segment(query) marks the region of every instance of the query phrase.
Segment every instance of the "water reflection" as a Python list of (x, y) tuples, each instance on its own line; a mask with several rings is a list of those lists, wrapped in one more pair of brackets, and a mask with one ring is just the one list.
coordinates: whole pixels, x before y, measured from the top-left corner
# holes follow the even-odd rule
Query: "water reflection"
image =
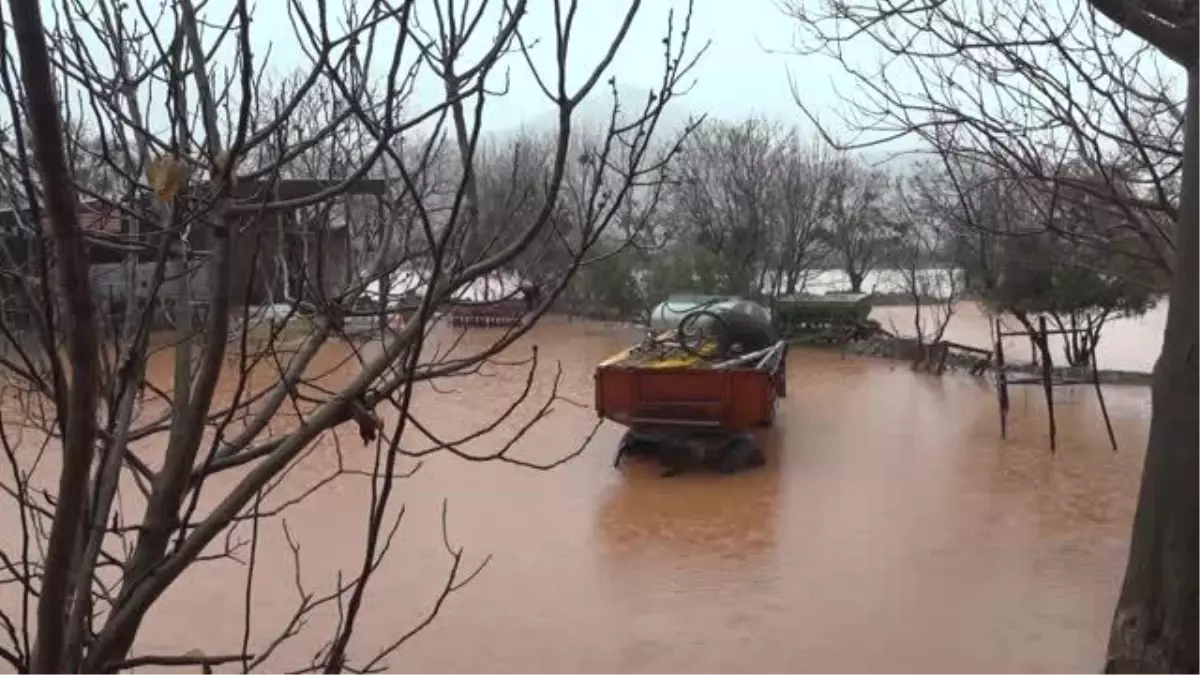
[(630, 458), (622, 463), (622, 476), (604, 495), (596, 516), (597, 530), (609, 559), (617, 565), (685, 567), (748, 563), (761, 560), (774, 553), (780, 498), (783, 454), (778, 450), (778, 432), (765, 430), (755, 435), (764, 449), (766, 467), (733, 476), (723, 476), (710, 473), (688, 473), (670, 478), (660, 477), (661, 468), (654, 462), (640, 457)]
[[(424, 616), (447, 569), (438, 515), (448, 500), (452, 541), (467, 550), (473, 564), (490, 554), (494, 563), (388, 664), (396, 671), (427, 672), (1022, 672), (1089, 671), (1099, 667), (1123, 565), (1147, 427), (1149, 393), (1142, 387), (1108, 387), (1105, 391), (1121, 450), (1110, 451), (1093, 391), (1058, 392), (1059, 452), (1048, 452), (1044, 399), (1037, 388), (1014, 389), (1011, 434), (1001, 441), (994, 387), (987, 381), (954, 375), (936, 379), (888, 361), (840, 356), (836, 351), (794, 349), (789, 356), (789, 390), (774, 428), (764, 434), (767, 467), (731, 477), (695, 473), (661, 480), (657, 466), (641, 462), (611, 468), (621, 429), (605, 424), (585, 454), (550, 474), (438, 457), (397, 490), (408, 511), (400, 538), (374, 578), (351, 652), (358, 657), (388, 643)], [(561, 405), (513, 450), (526, 460), (544, 462), (571, 450), (593, 428), (592, 381), (594, 364), (638, 337), (635, 331), (551, 319), (513, 347), (505, 359), (525, 358), (536, 343), (544, 364), (529, 405), (541, 403), (561, 362), (560, 394), (585, 406)], [(146, 624), (137, 651), (156, 654), (193, 648), (224, 654), (240, 645), (243, 568), (200, 568), (179, 581)], [(369, 485), (346, 479), (321, 492), (291, 515), (292, 533), (303, 544), (305, 581), (324, 589), (359, 562)], [(458, 437), (492, 421), (524, 387), (525, 371), (499, 368), (442, 383), (443, 393), (420, 386), (414, 410), (437, 435)], [(295, 604), (290, 552), (276, 526), (260, 549), (263, 573), (254, 597), (258, 637), (277, 629)], [(337, 616), (331, 610), (268, 665), (283, 669), (307, 661)], [(336, 463), (332, 448), (325, 445), (289, 477), (296, 491)], [(367, 462), (371, 455), (348, 429), (346, 462)], [(349, 352), (333, 345), (319, 359), (322, 368), (334, 368)], [(487, 452), (508, 438), (500, 434), (468, 445), (466, 452)], [(12, 542), (11, 514), (0, 508), (0, 546)], [(472, 331), (461, 349), (484, 345), (497, 331)], [(428, 441), (415, 436), (404, 441), (425, 448)], [(528, 405), (505, 433), (526, 419)]]

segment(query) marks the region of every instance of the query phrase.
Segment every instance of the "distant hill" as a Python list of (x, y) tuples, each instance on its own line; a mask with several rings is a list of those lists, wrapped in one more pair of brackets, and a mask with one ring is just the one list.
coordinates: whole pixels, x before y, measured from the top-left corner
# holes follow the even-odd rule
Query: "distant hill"
[[(911, 142), (893, 143), (886, 147), (868, 148), (857, 151), (867, 162), (901, 172), (921, 160), (922, 156), (913, 150), (922, 146), (915, 139)], [(596, 89), (577, 111), (573, 123), (573, 129), (577, 132), (591, 129), (602, 130), (608, 125), (612, 101), (606, 86), (598, 85)], [(520, 122), (496, 127), (489, 131), (489, 135), (499, 137), (524, 131), (529, 132), (548, 131), (557, 127), (557, 114), (550, 103), (545, 103), (537, 108), (522, 115)], [(687, 96), (682, 96), (671, 101), (663, 112), (657, 132), (660, 138), (683, 129), (690, 118), (700, 117), (705, 111), (693, 108)], [(622, 114), (627, 116), (642, 109), (649, 91), (646, 87), (619, 86)], [(799, 112), (794, 119), (778, 120), (785, 124), (795, 124), (802, 127), (808, 127)]]
[[(612, 98), (607, 86), (601, 82), (576, 112), (572, 122), (574, 130), (603, 129), (607, 127), (612, 109)], [(554, 129), (557, 125), (557, 112), (549, 102), (545, 102), (534, 111), (530, 112), (517, 123), (495, 128), (491, 133), (499, 136), (522, 131), (537, 131)], [(670, 101), (660, 119), (658, 133), (667, 133), (683, 129), (693, 111), (688, 109), (686, 96)], [(642, 110), (649, 92), (646, 88), (630, 87), (618, 87), (622, 116), (626, 118)]]

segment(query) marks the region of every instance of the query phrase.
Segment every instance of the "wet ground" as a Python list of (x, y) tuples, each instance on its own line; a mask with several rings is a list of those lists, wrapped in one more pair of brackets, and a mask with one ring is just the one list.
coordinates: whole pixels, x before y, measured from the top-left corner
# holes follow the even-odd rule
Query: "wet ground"
[[(1148, 389), (1111, 387), (1105, 391), (1121, 450), (1111, 452), (1093, 391), (1058, 391), (1059, 450), (1050, 455), (1041, 391), (1014, 391), (1011, 436), (1000, 439), (996, 398), (987, 381), (915, 374), (902, 365), (798, 348), (789, 355), (789, 392), (774, 428), (764, 434), (768, 467), (733, 477), (692, 474), (661, 480), (656, 467), (634, 463), (619, 471), (610, 466), (622, 429), (603, 424), (582, 456), (551, 472), (437, 456), (401, 485), (399, 497), (407, 509), (397, 540), (371, 586), (350, 654), (360, 659), (402, 635), (428, 613), (451, 562), (441, 544), (440, 513), (444, 499), (451, 542), (464, 548), (467, 569), (492, 556), (484, 572), (444, 604), (436, 620), (389, 659), (394, 670), (430, 672), (640, 672), (759, 671), (1036, 672), (1097, 671), (1124, 563), (1149, 413)], [(630, 331), (554, 319), (541, 325), (509, 355), (524, 356), (538, 343), (542, 365), (533, 393), (508, 431), (524, 423), (550, 391), (556, 360), (563, 367), (559, 393), (565, 399), (512, 450), (523, 459), (548, 460), (570, 453), (591, 432), (593, 364), (627, 344)], [(182, 578), (145, 625), (139, 652), (200, 647), (212, 653), (236, 651), (241, 640), (242, 569), (229, 564), (196, 571)], [(338, 571), (358, 565), (370, 487), (362, 478), (344, 477), (288, 513), (288, 527), (300, 547), (305, 587), (330, 588)], [(523, 387), (524, 370), (497, 368), (419, 391), (415, 415), (435, 434), (462, 436), (492, 420)], [(277, 523), (264, 528), (252, 623), (263, 641), (289, 615), (297, 597), (290, 554)], [(279, 651), (269, 665), (277, 669), (305, 663), (324, 640), (327, 615)], [(337, 461), (328, 443), (292, 474), (290, 493), (320, 479)], [(347, 462), (362, 462), (371, 451), (356, 440), (344, 445)], [(464, 451), (485, 452), (504, 437), (497, 435), (465, 445)], [(411, 437), (408, 448), (424, 447), (429, 441)]]

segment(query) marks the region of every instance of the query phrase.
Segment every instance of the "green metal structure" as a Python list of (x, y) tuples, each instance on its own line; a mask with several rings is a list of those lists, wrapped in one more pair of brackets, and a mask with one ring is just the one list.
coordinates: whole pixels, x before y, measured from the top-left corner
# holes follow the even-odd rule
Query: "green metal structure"
[(879, 329), (878, 323), (869, 318), (872, 307), (869, 294), (840, 293), (819, 295), (798, 294), (780, 297), (775, 304), (775, 321), (783, 338), (793, 342), (837, 343), (868, 337)]

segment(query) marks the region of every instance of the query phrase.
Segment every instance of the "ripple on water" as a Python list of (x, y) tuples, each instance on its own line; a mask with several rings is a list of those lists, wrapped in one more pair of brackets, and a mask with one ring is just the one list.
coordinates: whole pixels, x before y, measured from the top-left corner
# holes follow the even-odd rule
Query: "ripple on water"
[[(431, 461), (397, 494), (409, 509), (396, 549), (378, 571), (351, 653), (359, 656), (399, 635), (426, 612), (449, 561), (439, 547), (438, 511), (447, 498), (452, 539), (476, 562), (489, 553), (495, 562), (391, 661), (397, 670), (429, 672), (696, 671), (1086, 671), (1097, 667), (1122, 570), (1147, 425), (1147, 391), (1115, 388), (1108, 399), (1121, 450), (1110, 452), (1092, 395), (1059, 406), (1060, 450), (1051, 456), (1046, 445), (1044, 404), (1034, 391), (1015, 395), (1009, 440), (1001, 440), (992, 388), (959, 377), (931, 378), (882, 361), (839, 357), (836, 353), (796, 350), (789, 356), (789, 391), (776, 428), (762, 436), (770, 460), (763, 470), (729, 478), (690, 474), (663, 481), (654, 467), (634, 462), (617, 472), (610, 464), (620, 430), (605, 426), (583, 457), (547, 475), (441, 458)], [(537, 343), (543, 363), (560, 360), (565, 371), (559, 392), (585, 406), (562, 405), (515, 451), (530, 458), (566, 452), (591, 429), (592, 366), (630, 336), (550, 319), (511, 350), (520, 357)], [(226, 652), (239, 640), (240, 571), (185, 576), (145, 631), (143, 649), (160, 651), (179, 644)], [(304, 544), (306, 580), (331, 583), (337, 569), (354, 566), (370, 491), (365, 483), (346, 480), (320, 493), (288, 523)], [(439, 433), (460, 435), (491, 419), (522, 386), (524, 373), (501, 371), (448, 384), (454, 393), (421, 388), (415, 408), (422, 422)], [(255, 599), (264, 631), (295, 601), (283, 537), (272, 537), (262, 553), (268, 575)], [(293, 479), (312, 482), (337, 461), (332, 444), (325, 445)], [(322, 635), (310, 632), (272, 664), (281, 669), (310, 655)], [(348, 462), (370, 459), (359, 440), (348, 434), (343, 448)], [(536, 378), (542, 395), (549, 391), (552, 367)]]

